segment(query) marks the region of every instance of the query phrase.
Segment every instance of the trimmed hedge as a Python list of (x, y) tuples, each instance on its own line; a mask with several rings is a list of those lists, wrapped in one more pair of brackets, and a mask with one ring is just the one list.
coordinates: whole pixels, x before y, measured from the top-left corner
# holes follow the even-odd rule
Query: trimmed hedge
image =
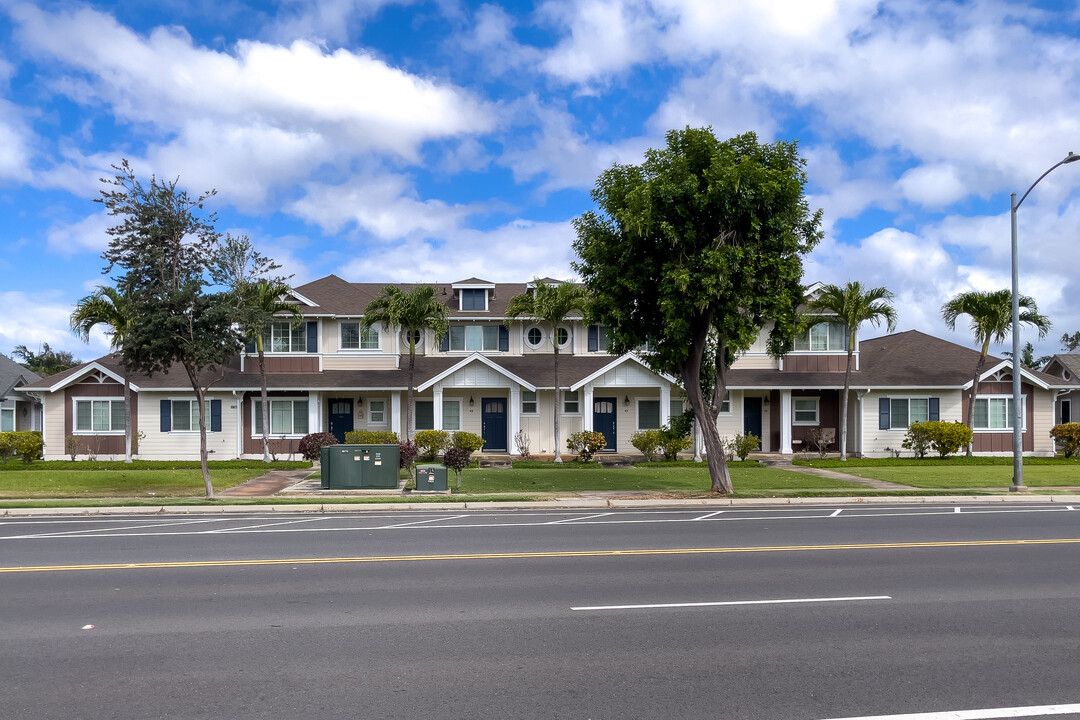
[(1050, 431), (1051, 437), (1061, 444), (1062, 450), (1066, 458), (1073, 458), (1080, 450), (1080, 423), (1071, 422), (1055, 425)]
[(345, 444), (400, 444), (397, 433), (389, 431), (381, 431), (359, 430), (345, 433)]

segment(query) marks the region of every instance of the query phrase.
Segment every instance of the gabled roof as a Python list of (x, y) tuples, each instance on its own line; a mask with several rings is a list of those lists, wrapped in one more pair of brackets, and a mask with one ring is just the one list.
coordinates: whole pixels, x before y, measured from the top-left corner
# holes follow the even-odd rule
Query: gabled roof
[(0, 397), (5, 397), (16, 387), (26, 385), (41, 379), (39, 375), (23, 367), (6, 356), (0, 353)]
[(499, 364), (484, 355), (478, 353), (474, 353), (416, 386), (417, 391), (423, 391), (471, 364), (479, 362), (494, 370), (498, 373), (523, 386), (530, 391), (535, 391), (536, 387), (526, 380), (507, 370)]
[[(76, 383), (96, 372), (100, 373), (122, 384), (124, 380), (124, 371), (120, 361), (120, 355), (110, 354), (89, 362), (83, 363), (74, 367), (28, 384), (24, 389), (34, 391), (54, 392)], [(130, 387), (134, 391), (138, 391), (139, 387), (133, 380)]]
[(484, 280), (473, 277), (467, 279), (458, 281), (451, 284), (451, 287), (456, 288), (495, 288), (496, 284), (490, 281)]
[(1060, 353), (1054, 355), (1042, 372), (1061, 378), (1068, 382), (1076, 384), (1080, 384), (1080, 353)]
[(629, 353), (612, 359), (606, 364), (587, 376), (582, 378), (570, 386), (570, 390), (575, 391), (613, 369), (626, 363), (631, 362), (635, 363), (639, 365), (649, 372), (659, 376), (672, 383), (677, 383), (677, 379), (667, 374), (657, 372), (649, 367), (639, 356), (634, 353)]

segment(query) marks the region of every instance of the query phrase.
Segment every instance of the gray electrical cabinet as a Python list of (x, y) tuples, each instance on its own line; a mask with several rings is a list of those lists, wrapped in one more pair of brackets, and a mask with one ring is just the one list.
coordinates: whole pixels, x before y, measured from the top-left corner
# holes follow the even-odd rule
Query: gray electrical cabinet
[(396, 489), (398, 485), (399, 457), (399, 446), (395, 444), (373, 444), (371, 445), (335, 445), (322, 448), (321, 455), (321, 488), (326, 489)]
[(448, 491), (447, 476), (447, 468), (440, 464), (424, 464), (422, 465), (416, 465), (415, 474), (416, 490), (421, 492), (426, 491)]

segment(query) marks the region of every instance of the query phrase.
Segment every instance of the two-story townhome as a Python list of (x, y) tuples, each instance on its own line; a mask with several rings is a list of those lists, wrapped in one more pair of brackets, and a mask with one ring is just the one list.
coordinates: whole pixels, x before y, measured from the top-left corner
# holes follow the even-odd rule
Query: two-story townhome
[[(553, 416), (558, 411), (563, 439), (582, 429), (604, 433), (607, 452), (635, 453), (629, 439), (636, 431), (660, 427), (684, 409), (684, 396), (675, 379), (652, 371), (637, 353), (614, 356), (607, 351), (607, 329), (573, 316), (557, 327), (525, 318), (507, 322), (508, 299), (531, 288), (528, 283), (497, 283), (471, 278), (454, 283), (430, 283), (449, 310), (450, 331), (439, 339), (428, 331), (417, 338), (410, 434), (422, 429), (467, 430), (485, 438), (484, 453), (520, 454), (519, 442), (527, 438), (532, 454), (554, 454)], [(265, 339), (272, 448), (279, 457), (294, 453), (301, 437), (325, 430), (343, 440), (348, 430), (391, 430), (404, 438), (408, 384), (408, 339), (397, 327), (363, 327), (363, 311), (385, 286), (379, 283), (351, 283), (332, 275), (295, 288), (290, 298), (303, 313), (301, 323), (276, 322)], [(765, 353), (766, 327), (757, 343), (737, 359), (728, 375), (729, 392), (719, 417), (721, 436), (754, 432), (768, 452), (791, 453), (803, 446), (810, 427), (837, 432), (846, 356), (842, 327), (823, 322), (798, 339), (792, 352), (778, 360)], [(970, 386), (976, 352), (921, 333), (907, 332), (858, 343), (852, 377), (848, 441), (851, 454), (882, 455), (901, 445), (908, 423), (923, 419), (963, 420), (963, 389)], [(76, 438), (79, 453), (118, 458), (123, 452), (123, 370), (118, 357), (110, 355), (26, 386), (43, 400), (46, 458), (63, 458), (66, 438)], [(184, 372), (133, 377), (132, 429), (139, 438), (138, 456), (149, 460), (198, 457), (198, 408)], [(224, 369), (208, 374), (208, 446), (214, 459), (262, 456), (258, 361), (251, 346)], [(1007, 367), (995, 359), (984, 376), (976, 409), (976, 452), (1004, 452), (1009, 449), (1006, 406)], [(1027, 417), (1025, 448), (1040, 455), (1053, 452), (1048, 438), (1054, 395), (1062, 380), (1038, 373), (1025, 373)], [(555, 391), (552, 342), (559, 344), (561, 393)]]
[(41, 430), (41, 405), (34, 397), (18, 391), (23, 387), (42, 378), (28, 370), (4, 355), (0, 355), (0, 432)]

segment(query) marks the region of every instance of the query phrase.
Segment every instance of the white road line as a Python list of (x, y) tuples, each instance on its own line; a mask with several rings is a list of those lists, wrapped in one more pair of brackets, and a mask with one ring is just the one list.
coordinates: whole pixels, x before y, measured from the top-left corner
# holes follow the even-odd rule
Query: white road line
[(374, 530), (383, 529), (393, 529), (398, 528), (411, 527), (422, 524), (463, 518), (469, 515), (455, 515), (453, 516), (442, 516), (414, 522), (366, 528), (359, 528), (362, 529)]
[(282, 521), (253, 525), (249, 525), (233, 528), (223, 528), (204, 532), (203, 534), (227, 534), (235, 532), (242, 532), (259, 528), (307, 523), (326, 520), (327, 518), (317, 517), (287, 521)]
[(577, 517), (565, 518), (561, 520), (553, 521), (546, 523), (548, 525), (565, 524), (577, 521), (589, 520), (591, 519), (609, 516), (615, 513), (608, 512), (606, 513), (601, 513)]
[(720, 510), (697, 517), (690, 519), (693, 521), (699, 521), (708, 519), (719, 515), (724, 513), (726, 511)]
[(955, 508), (954, 506), (954, 511), (956, 514), (960, 514), (961, 512), (961, 508), (960, 506), (956, 506)]
[(82, 537), (94, 537), (101, 536), (108, 537), (112, 533), (129, 530), (140, 530), (147, 527), (157, 528), (166, 526), (187, 525), (212, 522), (223, 522), (227, 520), (235, 520), (235, 518), (214, 518), (208, 519), (189, 520), (170, 522), (149, 522), (127, 527), (110, 527), (95, 529), (86, 529), (49, 533), (42, 533), (20, 536), (9, 536), (3, 539), (10, 539)]
[(684, 608), (753, 605), (782, 604), (817, 603), (853, 601), (874, 600), (890, 600), (892, 596), (853, 596), (850, 597), (808, 598), (730, 601), (678, 603), (596, 606), (585, 606), (571, 607), (571, 610), (580, 611), (595, 611), (618, 610)]
[(843, 508), (841, 508), (836, 510), (828, 517), (836, 517), (840, 515), (843, 511)]
[(1080, 704), (1070, 704), (1068, 705), (1051, 705), (1005, 708), (936, 712), (870, 716), (843, 718), (833, 718), (828, 720), (988, 720), (1000, 718), (1031, 717), (1080, 713)]

